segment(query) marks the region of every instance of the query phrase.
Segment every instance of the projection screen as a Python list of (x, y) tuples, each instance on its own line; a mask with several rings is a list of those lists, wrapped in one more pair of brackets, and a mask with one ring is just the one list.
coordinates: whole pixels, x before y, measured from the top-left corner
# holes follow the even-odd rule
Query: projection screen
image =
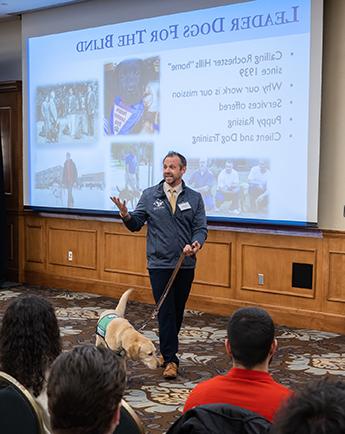
[(130, 209), (134, 209), (142, 190), (162, 180), (162, 159), (168, 151), (175, 150), (187, 156), (188, 166), (184, 179), (189, 186), (201, 192), (209, 220), (297, 224), (317, 224), (321, 75), (322, 1), (298, 0), (278, 2), (271, 0), (256, 0), (132, 21), (34, 37), (26, 38), (27, 82), (25, 172), (24, 182), (25, 204), (29, 209), (107, 214), (116, 212), (109, 196), (116, 195), (126, 200)]

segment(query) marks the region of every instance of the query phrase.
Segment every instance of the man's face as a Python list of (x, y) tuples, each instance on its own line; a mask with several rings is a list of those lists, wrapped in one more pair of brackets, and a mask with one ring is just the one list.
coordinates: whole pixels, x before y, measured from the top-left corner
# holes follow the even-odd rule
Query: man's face
[(200, 160), (199, 165), (200, 172), (203, 174), (205, 173), (207, 168), (207, 164), (205, 160)]
[(163, 177), (167, 184), (171, 186), (172, 187), (174, 187), (181, 183), (182, 177), (186, 171), (186, 167), (181, 167), (181, 162), (179, 158), (180, 157), (175, 156), (173, 157), (167, 157), (163, 162)]
[(232, 163), (226, 163), (226, 164), (225, 168), (227, 173), (231, 173), (232, 171), (233, 166)]
[(260, 161), (259, 163), (260, 171), (263, 173), (265, 173), (267, 169), (265, 163), (266, 162)]

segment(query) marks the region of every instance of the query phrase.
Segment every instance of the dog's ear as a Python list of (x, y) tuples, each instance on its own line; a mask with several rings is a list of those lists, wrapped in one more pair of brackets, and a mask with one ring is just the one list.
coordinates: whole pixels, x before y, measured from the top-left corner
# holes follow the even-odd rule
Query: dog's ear
[(133, 342), (132, 342), (128, 348), (126, 348), (127, 357), (132, 360), (135, 361), (139, 360), (140, 348), (139, 342), (135, 341)]

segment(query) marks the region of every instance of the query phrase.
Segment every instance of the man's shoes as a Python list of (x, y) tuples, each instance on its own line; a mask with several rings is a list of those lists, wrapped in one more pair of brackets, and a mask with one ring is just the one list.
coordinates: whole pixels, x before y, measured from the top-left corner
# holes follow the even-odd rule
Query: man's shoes
[(172, 362), (168, 362), (163, 372), (163, 377), (166, 379), (175, 379), (177, 376), (178, 371), (178, 367), (176, 363)]

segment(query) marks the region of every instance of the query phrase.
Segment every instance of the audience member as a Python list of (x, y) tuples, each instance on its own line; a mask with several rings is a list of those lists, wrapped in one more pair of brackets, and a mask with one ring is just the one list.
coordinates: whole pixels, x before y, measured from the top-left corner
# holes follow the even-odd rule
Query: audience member
[(253, 411), (271, 421), (282, 402), (290, 396), (292, 392), (286, 387), (274, 381), (268, 371), (270, 362), (277, 348), (277, 341), (274, 337), (275, 331), (273, 321), (267, 312), (260, 308), (248, 307), (239, 309), (230, 317), (227, 332), (228, 337), (225, 342), (226, 351), (232, 360), (233, 366), (227, 374), (218, 376), (197, 385), (189, 395), (184, 408), (184, 412), (198, 405), (214, 403), (227, 403)]
[(323, 380), (306, 385), (303, 389), (292, 396), (281, 409), (276, 416), (271, 432), (273, 434), (343, 434), (345, 430), (345, 383), (339, 381), (335, 382), (328, 379)]
[(206, 404), (194, 407), (180, 416), (167, 431), (166, 434), (224, 434), (268, 434), (272, 423), (258, 414), (246, 409), (228, 404)]
[(71, 351), (61, 354), (53, 364), (48, 383), (48, 402), (53, 434), (111, 434), (119, 423), (120, 413), (120, 404), (125, 389), (126, 377), (124, 360), (107, 348), (87, 345), (76, 347)]
[(35, 295), (26, 295), (15, 299), (10, 303), (5, 311), (0, 332), (0, 359), (1, 369), (12, 376), (30, 391), (43, 411), (42, 411), (46, 433), (50, 429), (46, 390), (47, 377), (52, 363), (61, 351), (61, 346), (59, 329), (53, 306), (47, 300)]

